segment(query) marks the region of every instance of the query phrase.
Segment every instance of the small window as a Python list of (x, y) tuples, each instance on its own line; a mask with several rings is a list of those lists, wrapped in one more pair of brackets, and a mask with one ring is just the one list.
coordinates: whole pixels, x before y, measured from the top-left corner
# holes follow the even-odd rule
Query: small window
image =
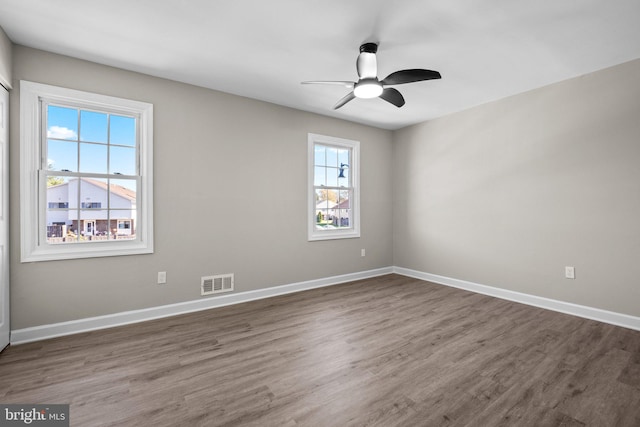
[(350, 140), (313, 134), (309, 134), (308, 141), (309, 199), (308, 222), (308, 240), (321, 240), (360, 237), (359, 201), (359, 142)]
[(84, 209), (96, 209), (101, 208), (102, 204), (101, 202), (82, 202), (81, 204), (81, 208)]
[[(152, 105), (145, 103), (35, 83), (21, 81), (21, 211), (22, 262), (147, 253), (153, 252), (152, 208)], [(121, 224), (129, 224), (122, 233)]]
[(51, 209), (61, 209), (68, 208), (68, 202), (48, 202), (48, 208)]

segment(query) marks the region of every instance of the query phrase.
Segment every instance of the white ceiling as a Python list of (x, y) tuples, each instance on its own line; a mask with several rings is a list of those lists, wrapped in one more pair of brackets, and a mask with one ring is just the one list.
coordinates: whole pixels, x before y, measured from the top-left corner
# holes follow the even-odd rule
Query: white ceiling
[[(447, 1), (413, 0), (245, 0), (223, 1), (199, 0), (0, 0), (0, 25), (14, 43), (296, 108), (388, 129), (395, 129), (632, 60), (640, 57), (640, 0), (455, 0)], [(443, 79), (396, 86), (406, 98), (406, 105), (400, 109), (380, 99), (356, 99), (337, 111), (332, 111), (333, 104), (350, 90), (339, 86), (300, 85), (305, 80), (357, 80), (355, 64), (360, 44), (370, 41), (380, 42), (377, 58), (380, 78), (403, 68), (424, 68), (440, 71)]]

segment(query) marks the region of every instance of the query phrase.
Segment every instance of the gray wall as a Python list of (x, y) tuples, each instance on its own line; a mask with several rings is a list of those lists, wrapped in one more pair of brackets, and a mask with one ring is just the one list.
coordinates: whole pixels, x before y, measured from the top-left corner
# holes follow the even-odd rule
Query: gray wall
[(13, 45), (2, 28), (0, 26), (0, 84), (6, 87), (11, 87), (12, 77), (12, 49)]
[[(12, 329), (16, 329), (196, 299), (201, 275), (235, 272), (238, 292), (393, 265), (579, 304), (640, 316), (639, 262), (640, 245), (640, 60), (403, 129), (394, 133), (14, 45), (13, 89), (11, 99), (11, 250)], [(62, 86), (151, 102), (155, 109), (155, 254), (149, 255), (20, 264), (19, 259), (19, 79)], [(362, 238), (340, 241), (306, 242), (306, 141), (308, 131), (362, 141)], [(577, 280), (563, 279), (564, 265), (576, 266)], [(168, 271), (167, 285), (155, 285), (157, 271)], [(367, 257), (360, 257), (360, 248), (367, 248)]]
[[(394, 132), (394, 265), (449, 277), (632, 315), (640, 315), (640, 59), (631, 62)], [(576, 267), (576, 280), (564, 280), (564, 269), (567, 265)]]
[[(11, 99), (11, 253), (12, 329), (16, 329), (190, 300), (199, 299), (200, 276), (223, 273), (235, 273), (236, 291), (244, 291), (384, 267), (392, 265), (392, 222), (389, 196), (391, 189), (392, 136), (390, 132), (188, 85), (121, 70), (14, 45), (14, 88)], [(155, 254), (148, 255), (31, 263), (19, 263), (19, 83), (21, 79), (154, 103), (155, 233)], [(323, 134), (361, 141), (361, 182), (362, 238), (336, 241), (307, 242), (306, 226), (307, 204), (307, 132)], [(156, 285), (157, 271), (168, 271), (168, 284)], [(360, 248), (366, 248), (367, 257), (360, 257)]]

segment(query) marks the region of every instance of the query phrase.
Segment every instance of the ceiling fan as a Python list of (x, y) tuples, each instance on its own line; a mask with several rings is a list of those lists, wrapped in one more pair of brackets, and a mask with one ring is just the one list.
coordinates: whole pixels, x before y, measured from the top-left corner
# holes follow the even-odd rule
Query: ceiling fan
[(398, 107), (402, 107), (405, 103), (404, 98), (399, 91), (388, 86), (441, 78), (440, 73), (432, 70), (418, 69), (410, 69), (397, 71), (389, 75), (384, 79), (380, 81), (377, 77), (377, 65), (376, 54), (378, 47), (378, 43), (365, 43), (360, 46), (360, 53), (357, 59), (356, 66), (359, 78), (357, 82), (345, 81), (305, 81), (301, 84), (321, 84), (342, 85), (353, 90), (337, 102), (333, 108), (334, 110), (340, 108), (350, 101), (356, 98), (373, 98), (378, 97)]

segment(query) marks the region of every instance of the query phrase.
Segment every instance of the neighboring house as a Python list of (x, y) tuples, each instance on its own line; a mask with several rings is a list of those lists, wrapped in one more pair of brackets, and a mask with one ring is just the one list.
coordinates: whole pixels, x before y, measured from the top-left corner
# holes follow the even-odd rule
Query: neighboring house
[[(86, 178), (79, 179), (75, 178), (65, 183), (51, 186), (47, 188), (47, 238), (54, 238), (66, 237), (68, 233), (79, 234), (89, 239), (123, 238), (135, 237), (136, 200), (136, 191), (114, 184), (107, 186), (107, 182)], [(78, 192), (78, 182), (81, 182), (81, 193)]]
[(316, 216), (320, 215), (324, 218), (330, 215), (330, 212), (335, 204), (336, 203), (329, 200), (320, 200), (316, 205)]
[(349, 226), (350, 211), (350, 204), (349, 199), (347, 199), (337, 204), (333, 208), (333, 221), (334, 225), (338, 225), (342, 227), (346, 227)]
[(322, 214), (322, 221), (331, 221), (334, 226), (339, 226), (344, 227), (349, 226), (350, 210), (350, 205), (349, 200), (344, 200), (340, 203), (328, 200), (322, 200), (316, 204), (316, 217)]

